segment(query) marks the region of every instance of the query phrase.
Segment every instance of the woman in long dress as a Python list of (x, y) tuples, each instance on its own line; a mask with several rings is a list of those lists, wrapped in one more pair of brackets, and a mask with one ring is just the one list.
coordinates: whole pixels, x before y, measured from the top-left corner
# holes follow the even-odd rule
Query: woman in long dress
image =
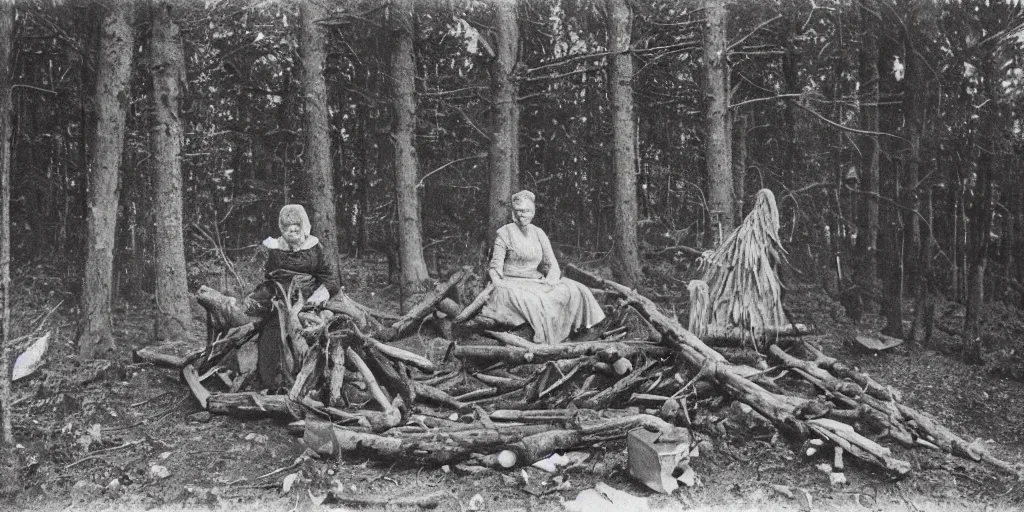
[(306, 304), (320, 305), (340, 290), (332, 257), (327, 252), (316, 236), (311, 235), (311, 226), (307, 213), (300, 204), (284, 205), (279, 214), (278, 223), (281, 237), (269, 237), (262, 243), (269, 253), (265, 268), (265, 280), (245, 299), (248, 315), (267, 318), (258, 340), (258, 373), (263, 386), (272, 390), (290, 387), (292, 377), (283, 369), (285, 348), (283, 343), (277, 314), (273, 311), (272, 299), (280, 297), (280, 289), (302, 295), (306, 300)]
[(546, 232), (531, 223), (535, 213), (535, 195), (525, 190), (512, 195), (512, 207), (514, 222), (501, 227), (497, 232), (488, 273), (496, 288), (479, 314), (505, 325), (521, 325), (528, 322), (534, 332), (534, 342), (551, 344), (563, 341), (576, 331), (589, 328), (605, 318), (605, 314), (589, 289), (580, 283), (562, 276)]

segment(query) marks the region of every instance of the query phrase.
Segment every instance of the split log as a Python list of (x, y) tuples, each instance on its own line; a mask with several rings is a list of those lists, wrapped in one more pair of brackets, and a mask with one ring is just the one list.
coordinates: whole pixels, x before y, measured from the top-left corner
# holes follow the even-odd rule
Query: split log
[(372, 347), (388, 358), (399, 361), (419, 369), (427, 373), (434, 373), (436, 370), (436, 365), (431, 361), (424, 357), (409, 351), (383, 343), (372, 337), (364, 334), (358, 327), (354, 327), (354, 333), (364, 344)]
[(818, 334), (820, 331), (811, 325), (796, 323), (798, 324), (787, 324), (770, 328), (762, 328), (752, 332), (738, 327), (734, 328), (723, 329), (718, 326), (712, 325), (707, 326), (707, 332), (702, 339), (706, 344), (714, 346), (739, 346), (748, 345), (753, 341), (765, 341), (772, 342), (780, 338), (804, 336)]
[(350, 347), (346, 347), (346, 359), (351, 362), (358, 372), (362, 377), (375, 401), (380, 405), (383, 411), (389, 412), (392, 404), (379, 385), (375, 376), (361, 356)]
[(440, 436), (435, 432), (407, 435), (381, 435), (361, 432), (320, 420), (307, 420), (304, 436), (304, 443), (324, 457), (336, 457), (342, 454), (357, 454), (377, 460), (435, 465), (453, 464), (470, 458), (474, 452), (489, 451), (496, 446), (500, 447), (521, 440), (526, 437), (552, 429), (551, 425), (532, 425), (450, 432)]
[(292, 417), (292, 410), (288, 404), (289, 398), (284, 395), (265, 395), (254, 392), (242, 392), (240, 393), (217, 393), (210, 395), (207, 401), (208, 409), (211, 413), (216, 414), (247, 417)]
[(585, 400), (579, 402), (579, 407), (598, 410), (607, 408), (617, 401), (628, 395), (637, 384), (645, 377), (645, 373), (655, 362), (651, 361), (641, 369), (633, 372), (625, 377), (617, 381), (616, 383)]
[(203, 386), (194, 366), (190, 364), (182, 368), (182, 375), (188, 386), (199, 403), (204, 409), (208, 409), (208, 400), (211, 395), (209, 391)]
[(430, 493), (410, 496), (355, 495), (344, 492), (330, 491), (323, 502), (324, 505), (330, 505), (337, 504), (355, 507), (374, 507), (384, 509), (388, 509), (392, 507), (418, 507), (424, 509), (432, 509), (439, 506), (442, 499), (450, 494), (446, 491), (435, 491)]
[(464, 268), (451, 275), (447, 281), (438, 285), (426, 298), (386, 329), (379, 333), (379, 340), (386, 342), (392, 341), (408, 333), (408, 331), (418, 324), (437, 307), (438, 303), (471, 274), (468, 268)]
[(215, 289), (202, 285), (196, 294), (197, 302), (208, 312), (208, 322), (216, 332), (221, 332), (253, 322), (254, 318), (247, 316), (240, 302), (237, 298), (225, 295)]
[(516, 377), (495, 376), (483, 373), (475, 373), (473, 376), (488, 386), (496, 388), (502, 392), (513, 390), (520, 389), (527, 384), (527, 380)]
[(202, 352), (194, 356), (189, 356), (188, 363), (196, 363), (198, 372), (205, 372), (219, 363), (225, 354), (256, 339), (259, 333), (259, 326), (255, 323), (248, 323), (242, 326), (231, 328), (226, 332), (219, 335), (217, 339)]
[(343, 400), (342, 388), (344, 383), (345, 367), (345, 348), (342, 343), (338, 340), (329, 339), (329, 353), (330, 367), (328, 389), (328, 404), (332, 407), (338, 407), (342, 404)]
[(474, 300), (453, 318), (453, 323), (461, 323), (466, 321), (481, 309), (495, 289), (494, 283), (489, 283), (477, 296)]
[[(613, 353), (620, 357), (633, 357), (642, 353), (655, 358), (672, 356), (673, 352), (669, 347), (645, 342), (612, 342), (594, 341), (592, 342), (570, 342), (553, 345), (535, 345), (528, 349), (515, 346), (466, 345), (456, 347), (452, 354), (456, 357), (470, 359), (480, 359), (490, 361), (501, 361), (518, 365), (554, 361), (563, 359), (598, 355), (603, 352)], [(497, 336), (506, 333), (491, 333)]]
[(531, 463), (546, 457), (557, 451), (562, 451), (592, 445), (599, 442), (624, 438), (628, 432), (638, 428), (659, 432), (662, 439), (689, 443), (691, 436), (685, 428), (677, 427), (651, 415), (639, 414), (580, 425), (579, 428), (551, 430), (523, 438), (520, 442), (510, 444), (508, 448), (516, 453), (519, 461)]
[(145, 347), (138, 349), (134, 351), (134, 356), (137, 361), (147, 362), (156, 366), (168, 368), (179, 369), (183, 368), (189, 362), (201, 357), (206, 349), (196, 349), (184, 355), (179, 355), (172, 352), (180, 348), (180, 343), (175, 343), (168, 347), (168, 344)]
[(452, 408), (459, 411), (466, 411), (472, 409), (472, 405), (458, 400), (447, 393), (434, 387), (418, 382), (414, 381), (412, 385), (418, 398), (440, 405)]

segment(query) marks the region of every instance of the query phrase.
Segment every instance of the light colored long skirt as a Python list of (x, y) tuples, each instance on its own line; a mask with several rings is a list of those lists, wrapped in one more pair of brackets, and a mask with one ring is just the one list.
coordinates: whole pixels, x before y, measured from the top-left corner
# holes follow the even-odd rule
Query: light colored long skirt
[(502, 324), (514, 326), (529, 323), (535, 333), (534, 342), (545, 344), (553, 344), (566, 340), (574, 329), (589, 328), (605, 318), (605, 314), (589, 289), (580, 283), (567, 278), (561, 278), (557, 284), (552, 285), (537, 279), (515, 278), (505, 278), (498, 283), (480, 314), (491, 318)]

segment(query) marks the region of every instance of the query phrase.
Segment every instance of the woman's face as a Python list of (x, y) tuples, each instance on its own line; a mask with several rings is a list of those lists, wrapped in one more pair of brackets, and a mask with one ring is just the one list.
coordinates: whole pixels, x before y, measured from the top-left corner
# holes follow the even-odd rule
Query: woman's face
[(286, 226), (282, 232), (282, 236), (289, 245), (298, 245), (302, 243), (305, 237), (303, 235), (301, 226), (296, 224)]
[(513, 206), (513, 216), (517, 225), (524, 227), (531, 223), (535, 213), (535, 207), (533, 203), (528, 201), (523, 201)]

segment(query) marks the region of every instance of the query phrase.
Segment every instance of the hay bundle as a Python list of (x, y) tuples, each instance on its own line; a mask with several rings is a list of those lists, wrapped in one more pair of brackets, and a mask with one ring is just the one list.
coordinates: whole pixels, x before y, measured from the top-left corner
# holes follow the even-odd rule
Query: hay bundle
[(781, 285), (774, 266), (783, 261), (785, 253), (778, 234), (780, 224), (778, 211), (773, 193), (765, 188), (758, 192), (754, 208), (739, 227), (731, 232), (717, 249), (708, 252), (698, 260), (703, 280), (708, 285), (707, 324), (705, 331), (710, 334), (739, 335), (745, 340), (753, 341), (754, 348), (763, 348), (758, 339), (766, 332), (775, 331), (785, 323), (781, 299)]

